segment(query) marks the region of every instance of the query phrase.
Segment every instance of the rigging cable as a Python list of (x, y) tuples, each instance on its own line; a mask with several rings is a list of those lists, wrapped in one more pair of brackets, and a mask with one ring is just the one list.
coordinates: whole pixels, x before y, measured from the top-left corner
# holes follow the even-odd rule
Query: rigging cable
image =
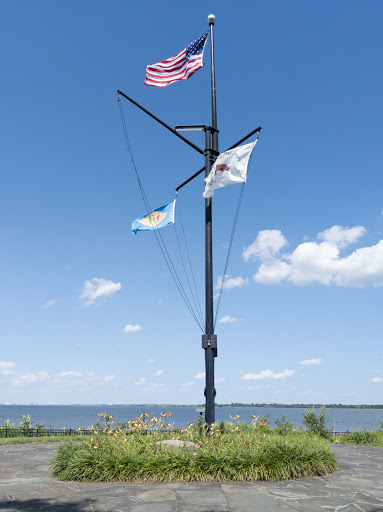
[[(219, 310), (222, 296), (223, 290), (227, 275), (226, 273), (227, 271), (229, 260), (233, 242), (235, 232), (239, 214), (241, 204), (244, 192), (245, 182), (243, 182), (241, 190), (234, 220), (231, 235), (228, 252), (225, 265), (224, 272), (222, 277), (220, 289), (217, 304), (215, 317), (214, 322), (214, 330), (216, 324)], [(259, 133), (256, 138), (256, 142), (259, 138)]]
[(226, 273), (227, 271), (229, 260), (233, 242), (235, 232), (239, 214), (241, 204), (243, 196), (244, 191), (245, 183), (242, 183), (242, 185), (238, 203), (232, 229), (230, 241), (227, 256), (223, 274), (221, 281), (215, 316), (214, 323), (214, 330), (216, 325), (219, 310), (222, 296), (223, 290), (227, 275)]
[[(193, 268), (191, 262), (187, 241), (183, 222), (181, 213), (180, 202), (178, 198), (178, 208), (184, 242), (190, 270), (190, 272), (194, 287), (194, 294), (191, 287), (186, 270), (183, 259), (181, 249), (178, 238), (177, 231), (176, 232), (177, 241), (181, 259), (184, 269), (186, 277), (194, 304), (196, 310), (199, 314), (201, 322), (203, 326), (205, 322), (204, 317), (200, 303), (194, 276)], [(176, 227), (176, 223), (174, 226)]]
[[(179, 278), (173, 263), (159, 229), (153, 226), (155, 235), (161, 251), (171, 275), (176, 286), (189, 311), (200, 328), (203, 333), (204, 330), (192, 307)], [(135, 172), (144, 204), (148, 212), (152, 211), (141, 181), (138, 172), (134, 159), (132, 149), (130, 143), (123, 111), (120, 98), (118, 96), (118, 100), (121, 118), (127, 146)]]

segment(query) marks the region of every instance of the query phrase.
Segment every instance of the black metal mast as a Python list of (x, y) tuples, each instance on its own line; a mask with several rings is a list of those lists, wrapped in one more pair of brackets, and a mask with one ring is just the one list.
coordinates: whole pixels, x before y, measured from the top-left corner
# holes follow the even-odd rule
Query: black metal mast
[[(176, 126), (174, 129), (131, 98), (119, 90), (117, 92), (135, 105), (198, 152), (205, 155), (205, 166), (179, 186), (176, 192), (205, 170), (205, 178), (209, 175), (213, 164), (218, 155), (218, 138), (217, 119), (214, 50), (214, 32), (215, 16), (211, 13), (208, 17), (210, 32), (211, 54), (211, 84), (212, 118), (211, 126), (201, 125), (188, 125)], [(202, 347), (205, 351), (205, 369), (206, 377), (204, 394), (206, 398), (205, 423), (210, 424), (215, 423), (215, 399), (216, 391), (214, 385), (214, 359), (217, 355), (217, 337), (214, 333), (213, 294), (213, 268), (212, 245), (212, 198), (205, 198), (205, 309), (206, 315), (205, 332), (202, 336)], [(203, 130), (205, 134), (205, 147), (204, 151), (184, 136), (180, 135), (178, 131), (188, 131), (191, 130)], [(262, 127), (258, 127), (227, 149), (233, 149), (243, 142), (255, 133), (260, 131)]]
[[(206, 380), (205, 395), (206, 399), (205, 422), (210, 424), (215, 422), (215, 398), (216, 392), (214, 384), (214, 359), (217, 355), (217, 338), (214, 334), (213, 295), (212, 232), (212, 198), (205, 198), (205, 279), (206, 313), (206, 329), (203, 338), (203, 347), (205, 351), (205, 366)], [(212, 111), (212, 127), (206, 127), (205, 135), (205, 153), (206, 157), (205, 168), (205, 178), (209, 175), (212, 163), (218, 154), (218, 138), (217, 123), (216, 100), (214, 51), (214, 29), (215, 15), (209, 15), (208, 19), (210, 27), (211, 61), (211, 89)]]

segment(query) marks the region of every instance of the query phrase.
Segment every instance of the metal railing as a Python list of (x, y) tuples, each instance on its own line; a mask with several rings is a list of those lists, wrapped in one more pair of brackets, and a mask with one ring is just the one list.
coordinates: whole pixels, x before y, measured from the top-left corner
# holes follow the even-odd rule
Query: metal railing
[[(58, 436), (74, 436), (91, 435), (94, 431), (87, 429), (54, 429), (50, 428), (46, 429), (36, 428), (29, 429), (9, 428), (0, 428), (0, 438), (30, 437)], [(352, 432), (346, 431), (344, 432), (331, 432), (331, 435), (335, 437), (339, 435), (348, 434)], [(145, 431), (141, 433), (147, 434), (147, 432)], [(102, 430), (99, 432), (102, 433)]]
[(89, 435), (93, 432), (86, 429), (50, 429), (52, 428), (46, 429), (35, 428), (29, 429), (5, 428), (0, 428), (0, 438), (28, 437), (58, 436)]

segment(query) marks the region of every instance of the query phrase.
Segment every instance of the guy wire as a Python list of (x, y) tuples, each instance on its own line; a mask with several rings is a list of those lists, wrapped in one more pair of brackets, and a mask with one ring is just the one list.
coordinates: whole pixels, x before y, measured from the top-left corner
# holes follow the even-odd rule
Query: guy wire
[[(203, 327), (197, 317), (192, 307), (177, 273), (162, 236), (157, 227), (153, 226), (155, 235), (161, 251), (169, 270), (175, 284), (189, 311), (200, 328), (203, 333), (204, 331)], [(152, 211), (137, 170), (128, 134), (125, 120), (120, 98), (118, 98), (120, 113), (127, 146), (135, 172), (144, 204), (148, 212)]]

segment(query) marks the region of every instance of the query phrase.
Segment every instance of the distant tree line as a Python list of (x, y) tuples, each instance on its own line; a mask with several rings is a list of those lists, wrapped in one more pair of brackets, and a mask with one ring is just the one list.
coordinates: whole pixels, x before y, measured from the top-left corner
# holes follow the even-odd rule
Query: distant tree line
[(365, 404), (355, 405), (335, 404), (293, 404), (263, 403), (232, 403), (228, 404), (216, 404), (216, 407), (249, 408), (306, 408), (319, 408), (324, 405), (325, 405), (326, 409), (383, 409), (383, 404), (377, 404), (371, 405)]
[[(216, 407), (248, 408), (300, 408), (304, 409), (313, 408), (319, 408), (323, 406), (327, 409), (383, 409), (383, 404), (364, 404), (356, 405), (334, 404), (292, 404), (270, 403), (228, 403), (226, 404), (216, 404)], [(206, 404), (114, 404), (112, 405), (129, 406), (137, 406), (146, 408), (155, 407), (204, 407)]]

